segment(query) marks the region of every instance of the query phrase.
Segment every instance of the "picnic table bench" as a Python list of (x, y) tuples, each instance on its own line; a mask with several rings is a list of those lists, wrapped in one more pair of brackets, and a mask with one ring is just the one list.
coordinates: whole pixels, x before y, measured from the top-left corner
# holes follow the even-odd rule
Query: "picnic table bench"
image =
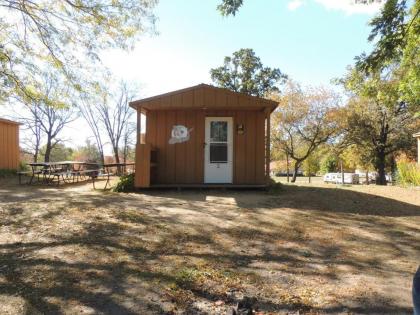
[[(94, 163), (73, 161), (62, 161), (60, 162), (29, 163), (32, 171), (20, 172), (18, 173), (19, 177), (19, 184), (22, 184), (22, 176), (31, 176), (28, 184), (32, 184), (36, 178), (38, 182), (42, 182), (49, 185), (55, 183), (59, 186), (60, 182), (69, 183), (79, 182), (79, 180), (92, 180), (93, 188), (96, 190), (95, 183), (98, 179), (102, 178), (106, 179), (105, 190), (110, 182), (110, 177), (114, 175), (118, 175), (126, 172), (126, 166), (134, 166), (134, 163), (113, 163), (105, 164), (101, 167), (98, 163)], [(113, 168), (118, 168), (114, 173), (112, 170)]]

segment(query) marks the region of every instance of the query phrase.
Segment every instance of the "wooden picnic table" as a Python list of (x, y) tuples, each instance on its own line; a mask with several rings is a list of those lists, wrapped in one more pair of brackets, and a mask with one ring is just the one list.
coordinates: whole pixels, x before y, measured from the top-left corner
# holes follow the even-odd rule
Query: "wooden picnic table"
[(110, 169), (114, 168), (117, 168), (117, 170), (116, 174), (119, 175), (123, 175), (127, 173), (127, 167), (131, 166), (134, 167), (135, 163), (107, 163), (103, 165), (104, 169), (106, 169), (108, 173), (109, 172), (113, 171)]
[[(105, 190), (110, 181), (110, 176), (115, 175), (126, 174), (126, 166), (134, 166), (134, 163), (112, 163), (104, 164), (101, 169), (100, 164), (96, 163), (79, 161), (60, 161), (56, 162), (43, 162), (31, 163), (27, 164), (31, 167), (31, 172), (19, 172), (19, 183), (21, 183), (21, 175), (27, 175), (31, 176), (29, 183), (31, 185), (36, 177), (39, 183), (41, 181), (47, 184), (52, 184), (56, 178), (57, 182), (57, 187), (62, 180), (64, 183), (75, 182), (87, 178), (92, 180), (93, 186), (95, 189), (95, 181), (99, 178), (106, 178)], [(117, 172), (114, 174), (111, 169), (117, 167)]]

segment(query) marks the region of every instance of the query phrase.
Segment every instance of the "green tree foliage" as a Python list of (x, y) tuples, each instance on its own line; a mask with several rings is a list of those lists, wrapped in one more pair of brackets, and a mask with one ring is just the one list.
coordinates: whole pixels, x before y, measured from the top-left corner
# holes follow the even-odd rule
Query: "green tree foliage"
[(397, 164), (397, 168), (398, 172), (397, 179), (400, 184), (405, 186), (408, 185), (416, 186), (420, 186), (420, 166), (414, 162), (412, 162), (405, 160), (400, 160)]
[(315, 151), (314, 153), (309, 156), (302, 164), (302, 167), (304, 176), (312, 176), (316, 174), (320, 169), (320, 167), (319, 158)]
[(131, 49), (139, 36), (145, 32), (153, 30), (154, 22), (153, 9), (157, 0), (73, 0), (59, 1), (41, 0), (37, 1), (21, 0), (1, 0), (0, 5), (2, 9), (0, 15), (0, 97), (18, 94), (27, 94), (30, 98), (32, 94), (26, 81), (26, 74), (51, 67), (57, 69), (69, 84), (79, 90), (83, 86), (81, 73), (89, 68), (89, 64), (99, 60), (99, 52), (104, 49), (115, 47), (125, 49)]
[[(223, 16), (227, 16), (231, 15), (235, 16), (238, 11), (243, 4), (243, 0), (222, 0), (221, 4), (220, 4), (216, 7)], [(364, 4), (368, 5), (377, 0), (362, 0), (357, 2), (360, 4)]]
[(384, 77), (380, 74), (366, 76), (357, 69), (352, 69), (344, 80), (344, 85), (351, 93), (351, 97), (347, 107), (347, 112), (345, 118), (346, 141), (350, 144), (354, 144), (363, 150), (364, 154), (364, 160), (372, 162), (375, 168), (378, 173), (377, 184), (386, 184), (385, 173), (387, 157), (397, 151), (412, 146), (414, 143), (412, 135), (416, 129), (420, 127), (418, 120), (414, 118), (413, 111), (414, 107), (405, 102), (401, 101), (398, 87), (399, 83), (398, 79), (391, 72), (388, 78)]
[(231, 15), (235, 16), (237, 12), (242, 5), (243, 4), (243, 0), (223, 0), (222, 2), (217, 8), (223, 16), (227, 16)]
[(229, 89), (233, 91), (240, 92), (255, 96), (263, 96), (269, 93), (278, 92), (280, 84), (284, 83), (287, 76), (280, 71), (280, 69), (275, 68), (265, 67), (252, 49), (241, 49), (238, 51), (233, 53), (232, 57), (227, 56), (224, 60), (224, 65), (215, 69), (211, 69), (210, 74), (213, 81), (217, 86)]
[(411, 8), (407, 8), (407, 0), (387, 0), (380, 14), (371, 20), (369, 24), (372, 28), (368, 41), (374, 43), (374, 48), (370, 54), (363, 54), (357, 58), (356, 67), (368, 75), (375, 75), (393, 68), (394, 76), (398, 75), (398, 80), (399, 100), (416, 107), (417, 116), (420, 111), (420, 48), (419, 44), (420, 40), (420, 1), (415, 0)]
[(320, 162), (320, 170), (322, 174), (324, 174), (337, 171), (339, 166), (339, 162), (337, 156), (334, 154), (329, 153), (322, 158)]
[[(71, 160), (73, 156), (73, 149), (69, 147), (67, 147), (62, 143), (56, 143), (52, 148), (49, 154), (49, 161), (54, 162)], [(47, 148), (45, 144), (41, 149), (40, 152), (42, 158), (43, 156), (45, 161), (45, 156)]]

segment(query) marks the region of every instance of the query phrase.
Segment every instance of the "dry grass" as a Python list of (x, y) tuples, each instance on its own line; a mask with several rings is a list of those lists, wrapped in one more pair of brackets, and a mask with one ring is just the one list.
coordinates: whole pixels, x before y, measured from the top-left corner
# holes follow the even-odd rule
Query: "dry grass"
[(258, 310), (263, 314), (338, 314), (411, 314), (411, 279), (420, 259), (420, 191), (395, 187), (360, 186), (341, 188), (332, 185), (304, 186), (286, 186), (277, 192), (225, 192), (213, 191), (151, 192), (144, 194), (119, 194), (92, 190), (90, 184), (57, 188), (19, 186), (3, 180), (0, 184), (0, 314), (225, 314), (241, 296), (256, 297)]

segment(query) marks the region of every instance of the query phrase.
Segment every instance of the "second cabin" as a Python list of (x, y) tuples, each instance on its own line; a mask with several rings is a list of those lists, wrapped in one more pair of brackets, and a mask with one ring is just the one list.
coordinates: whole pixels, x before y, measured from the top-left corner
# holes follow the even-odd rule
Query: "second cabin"
[(210, 186), (263, 187), (269, 183), (270, 147), (270, 115), (277, 106), (277, 102), (203, 84), (152, 97), (131, 102), (130, 106), (137, 110), (137, 137), (135, 187), (139, 188), (156, 187), (193, 187)]

